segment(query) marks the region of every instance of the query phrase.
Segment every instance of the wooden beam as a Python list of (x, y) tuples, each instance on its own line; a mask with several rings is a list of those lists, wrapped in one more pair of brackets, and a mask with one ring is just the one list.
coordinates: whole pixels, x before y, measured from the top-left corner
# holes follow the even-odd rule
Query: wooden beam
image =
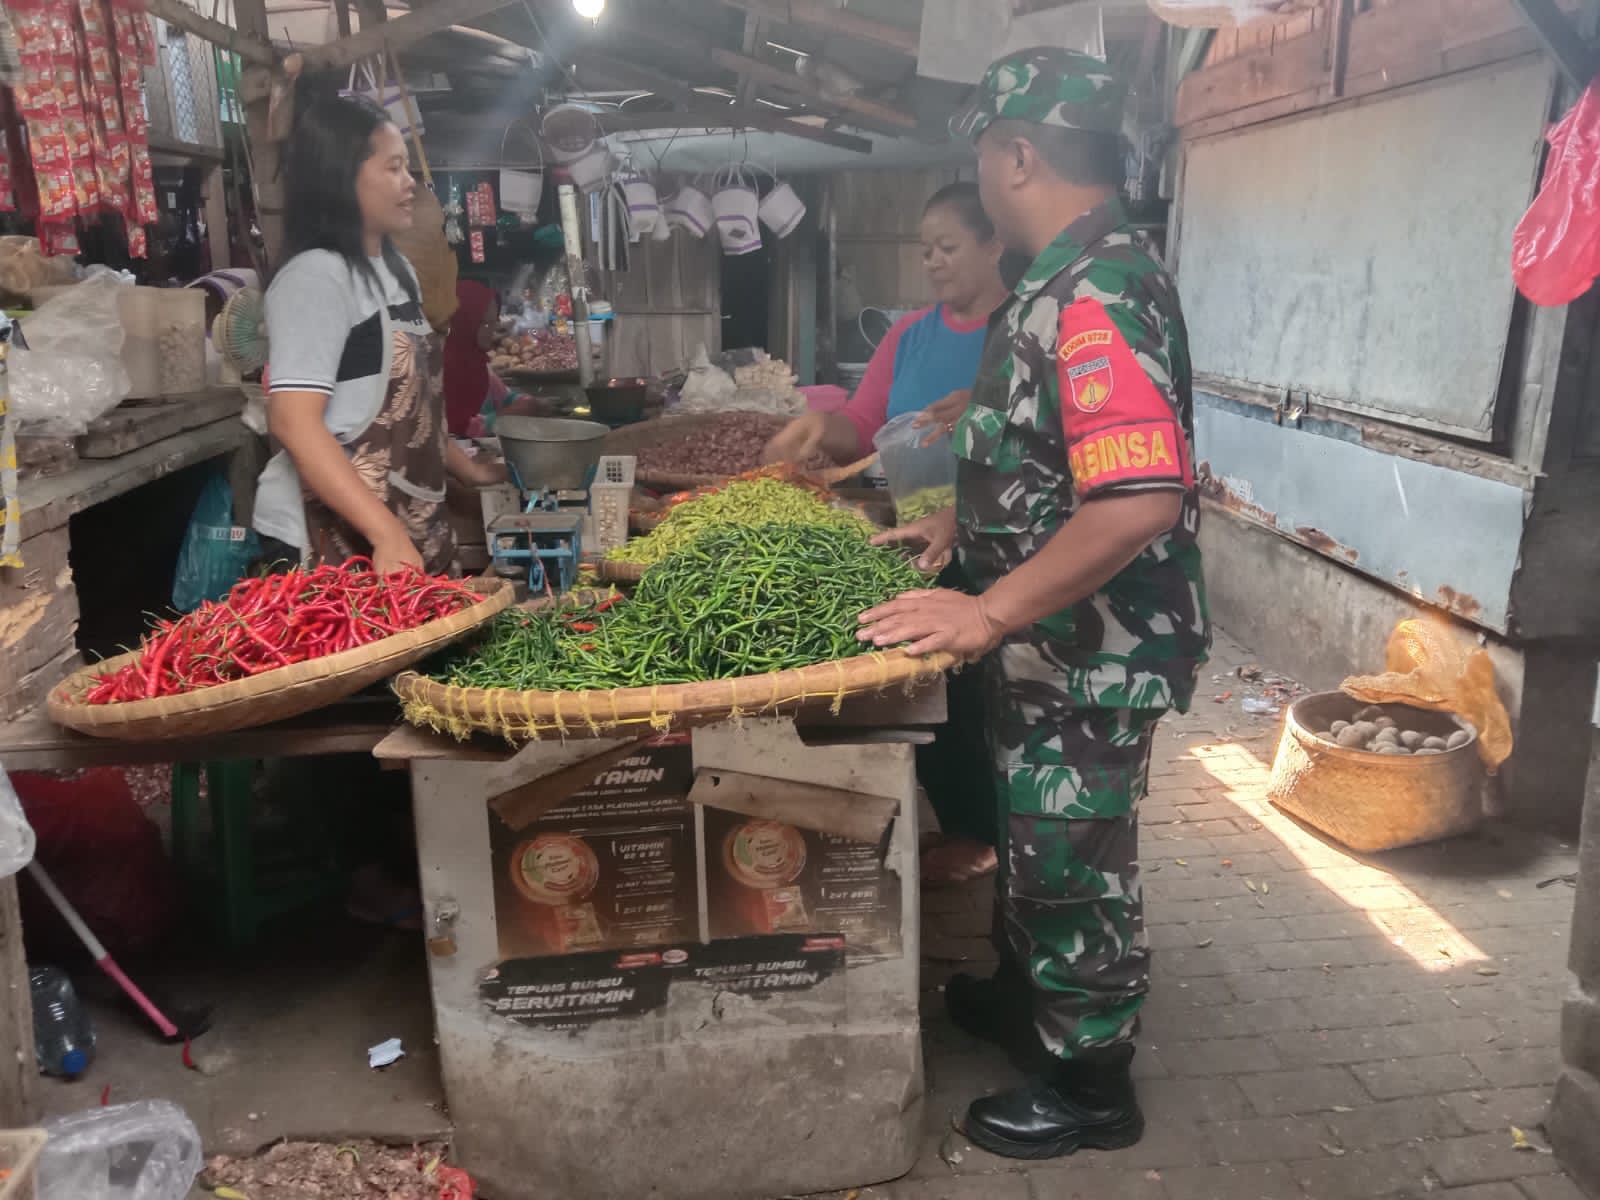
[[(743, 53), (747, 56), (752, 56), (758, 53), (764, 41), (765, 19), (753, 12), (746, 12), (744, 20), (742, 47)], [(754, 76), (746, 74), (742, 76), (736, 92), (736, 103), (739, 107), (748, 108), (755, 99), (757, 81)]]
[(773, 20), (796, 26), (819, 30), (843, 39), (862, 41), (912, 57), (918, 55), (920, 31), (888, 24), (813, 0), (722, 0), (729, 6)]
[(1560, 10), (1552, 0), (1511, 0), (1526, 22), (1532, 29), (1549, 55), (1554, 59), (1570, 82), (1578, 88), (1583, 88), (1600, 73), (1600, 55), (1582, 36), (1574, 25)]
[(754, 129), (813, 141), (856, 153), (869, 154), (873, 149), (871, 140), (852, 135), (832, 132), (757, 110), (743, 110), (730, 106), (668, 113), (640, 114), (598, 114), (597, 118), (602, 129), (607, 133), (662, 131), (682, 129)]
[(908, 131), (916, 130), (919, 124), (915, 116), (889, 105), (855, 96), (830, 96), (810, 81), (770, 64), (730, 51), (715, 48), (709, 53), (713, 62), (744, 77), (749, 77), (806, 99), (810, 103), (833, 109), (843, 109), (883, 125)]
[(238, 54), (245, 62), (262, 66), (271, 66), (277, 61), (277, 55), (268, 41), (201, 15), (180, 0), (148, 0), (148, 11), (153, 15), (189, 34)]
[[(341, 69), (377, 54), (386, 46), (394, 51), (458, 24), (467, 24), (507, 6), (512, 0), (435, 0), (431, 4), (414, 10), (385, 23), (368, 25), (350, 37), (303, 51), (308, 69)], [(177, 0), (161, 0), (169, 3)]]
[(634, 83), (683, 107), (688, 107), (704, 99), (681, 79), (633, 61), (596, 50), (584, 48), (575, 53), (574, 60), (579, 66), (588, 66), (616, 78)]

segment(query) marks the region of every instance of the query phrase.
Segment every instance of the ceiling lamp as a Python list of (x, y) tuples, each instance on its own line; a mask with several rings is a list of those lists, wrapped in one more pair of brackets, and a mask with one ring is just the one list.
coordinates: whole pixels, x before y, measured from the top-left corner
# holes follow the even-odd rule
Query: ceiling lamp
[(572, 0), (573, 8), (580, 17), (592, 21), (597, 21), (604, 11), (606, 0)]

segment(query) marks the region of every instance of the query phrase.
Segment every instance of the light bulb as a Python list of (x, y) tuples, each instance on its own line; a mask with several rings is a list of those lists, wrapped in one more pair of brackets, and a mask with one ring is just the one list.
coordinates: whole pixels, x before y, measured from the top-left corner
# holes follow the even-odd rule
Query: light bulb
[(572, 0), (573, 8), (579, 16), (587, 20), (594, 21), (598, 20), (604, 10), (606, 0)]

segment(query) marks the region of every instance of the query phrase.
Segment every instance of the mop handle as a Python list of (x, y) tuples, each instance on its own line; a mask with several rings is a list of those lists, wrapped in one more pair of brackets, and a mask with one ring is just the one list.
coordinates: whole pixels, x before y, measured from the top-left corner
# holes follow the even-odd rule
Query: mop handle
[(35, 881), (89, 952), (99, 967), (118, 984), (156, 1026), (165, 1038), (175, 1038), (179, 1035), (176, 1026), (165, 1017), (114, 961), (68, 900), (60, 891), (38, 861), (28, 863), (28, 869)]

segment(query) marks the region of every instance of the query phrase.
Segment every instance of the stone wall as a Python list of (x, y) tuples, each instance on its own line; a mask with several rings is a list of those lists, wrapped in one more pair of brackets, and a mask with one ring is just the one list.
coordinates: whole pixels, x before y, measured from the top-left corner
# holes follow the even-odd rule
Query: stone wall
[(1565, 1002), (1562, 1014), (1562, 1069), (1557, 1082), (1548, 1125), (1550, 1137), (1565, 1166), (1590, 1195), (1600, 1195), (1600, 1088), (1600, 731), (1595, 732), (1579, 853), (1579, 872), (1569, 964), (1575, 978), (1575, 989)]

